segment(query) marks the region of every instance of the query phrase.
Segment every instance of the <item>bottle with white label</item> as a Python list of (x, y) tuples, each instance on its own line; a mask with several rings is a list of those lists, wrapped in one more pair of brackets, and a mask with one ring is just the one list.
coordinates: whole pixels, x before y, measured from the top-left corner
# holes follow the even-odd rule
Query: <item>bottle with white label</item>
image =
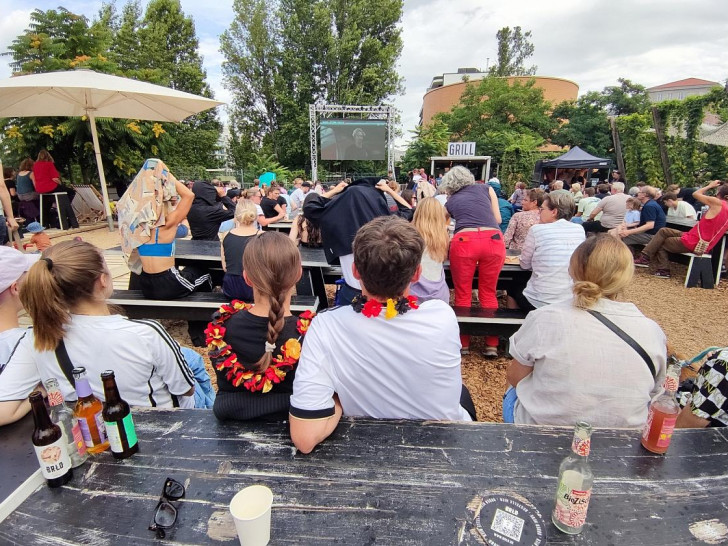
[(559, 530), (569, 534), (577, 534), (581, 532), (585, 523), (588, 508), (593, 484), (593, 475), (588, 462), (591, 441), (592, 427), (588, 423), (581, 421), (575, 425), (572, 452), (562, 462), (559, 469), (559, 478), (555, 502), (555, 507), (552, 514), (552, 521)]
[(59, 487), (67, 483), (74, 476), (70, 457), (68, 453), (68, 445), (59, 426), (52, 422), (48, 413), (42, 394), (38, 391), (34, 391), (29, 397), (35, 426), (32, 436), (32, 442), (43, 475), (49, 487)]
[(109, 443), (106, 435), (106, 431), (102, 415), (102, 404), (94, 394), (91, 388), (87, 377), (85, 367), (73, 368), (73, 375), (75, 382), (75, 386), (78, 399), (75, 406), (74, 415), (78, 420), (87, 449), (90, 454), (96, 454), (109, 449)]
[(115, 458), (120, 459), (127, 458), (138, 452), (138, 442), (130, 408), (127, 402), (122, 399), (119, 393), (113, 370), (106, 370), (101, 375), (104, 391), (105, 401), (103, 405), (103, 417), (112, 453)]
[(73, 412), (65, 404), (57, 379), (51, 378), (44, 382), (49, 401), (51, 421), (59, 426), (68, 445), (68, 451), (74, 469), (84, 463), (88, 459), (87, 449), (81, 431), (78, 419), (74, 417)]

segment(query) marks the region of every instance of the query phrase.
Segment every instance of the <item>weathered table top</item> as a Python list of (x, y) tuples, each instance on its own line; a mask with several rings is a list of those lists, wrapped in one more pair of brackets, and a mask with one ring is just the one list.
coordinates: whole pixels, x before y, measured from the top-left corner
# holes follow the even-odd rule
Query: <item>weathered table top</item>
[(689, 231), (697, 222), (697, 220), (692, 218), (684, 218), (670, 217), (668, 216), (666, 220), (666, 227), (683, 231)]
[(695, 536), (720, 536), (728, 522), (728, 438), (724, 429), (677, 431), (667, 456), (653, 455), (640, 448), (638, 431), (598, 430), (593, 435), (591, 463), (596, 478), (586, 526), (580, 536), (571, 537), (558, 532), (549, 521), (559, 464), (570, 448), (572, 429), (494, 424), (399, 421), (343, 420), (335, 433), (310, 455), (299, 455), (290, 442), (286, 423), (218, 423), (210, 410), (135, 410), (140, 452), (129, 460), (117, 461), (105, 452), (79, 468), (70, 484), (54, 490), (41, 486), (0, 525), (0, 542), (10, 544), (136, 544), (156, 542), (147, 528), (166, 476), (185, 482), (188, 493), (180, 505), (178, 523), (167, 535), (169, 542), (188, 544), (234, 544), (235, 529), (228, 515), (228, 502), (239, 489), (254, 483), (264, 484), (273, 489), (272, 544), (483, 544), (472, 520), (482, 495), (492, 491), (523, 496), (539, 510), (547, 523), (548, 543), (670, 545), (701, 543)]

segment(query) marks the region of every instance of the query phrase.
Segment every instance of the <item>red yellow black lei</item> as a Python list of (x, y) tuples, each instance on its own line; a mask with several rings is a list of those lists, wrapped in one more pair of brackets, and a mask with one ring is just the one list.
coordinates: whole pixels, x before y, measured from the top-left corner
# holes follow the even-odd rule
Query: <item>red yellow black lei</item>
[(355, 297), (352, 301), (352, 306), (355, 311), (369, 318), (378, 317), (386, 305), (385, 316), (386, 320), (392, 319), (399, 314), (403, 314), (412, 309), (416, 309), (419, 307), (416, 296), (409, 296), (400, 298), (396, 300), (392, 299), (387, 299), (386, 304), (373, 299), (369, 299), (365, 296), (361, 295)]
[(249, 309), (254, 306), (235, 299), (229, 304), (222, 305), (205, 331), (208, 351), (214, 367), (221, 372), (227, 370), (226, 377), (236, 388), (241, 385), (249, 391), (266, 393), (270, 391), (274, 384), (281, 383), (285, 378), (287, 373), (293, 369), (300, 358), (301, 346), (301, 341), (306, 332), (315, 313), (307, 310), (299, 315), (297, 323), (298, 338), (292, 338), (286, 341), (281, 347), (280, 354), (272, 357), (269, 367), (264, 372), (256, 372), (248, 370), (238, 359), (237, 355), (224, 339), (226, 330), (224, 323), (239, 311)]

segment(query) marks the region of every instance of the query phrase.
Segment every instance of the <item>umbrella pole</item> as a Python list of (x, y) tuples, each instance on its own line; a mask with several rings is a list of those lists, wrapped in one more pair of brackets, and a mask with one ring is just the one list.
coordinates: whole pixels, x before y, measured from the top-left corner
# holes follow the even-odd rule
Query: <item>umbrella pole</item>
[(105, 210), (106, 211), (109, 231), (114, 231), (113, 219), (111, 211), (106, 182), (103, 166), (98, 139), (95, 116), (91, 113), (88, 114), (91, 129), (92, 137), (100, 182)]

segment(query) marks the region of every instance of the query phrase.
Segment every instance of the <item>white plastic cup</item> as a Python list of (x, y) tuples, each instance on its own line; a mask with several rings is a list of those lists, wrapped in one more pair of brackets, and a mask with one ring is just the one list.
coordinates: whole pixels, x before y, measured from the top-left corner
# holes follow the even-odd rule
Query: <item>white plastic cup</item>
[(230, 502), (230, 511), (235, 524), (241, 546), (266, 546), (270, 540), (271, 518), (271, 508), (273, 500), (273, 493), (268, 487), (260, 485), (255, 485), (244, 488), (236, 494)]

